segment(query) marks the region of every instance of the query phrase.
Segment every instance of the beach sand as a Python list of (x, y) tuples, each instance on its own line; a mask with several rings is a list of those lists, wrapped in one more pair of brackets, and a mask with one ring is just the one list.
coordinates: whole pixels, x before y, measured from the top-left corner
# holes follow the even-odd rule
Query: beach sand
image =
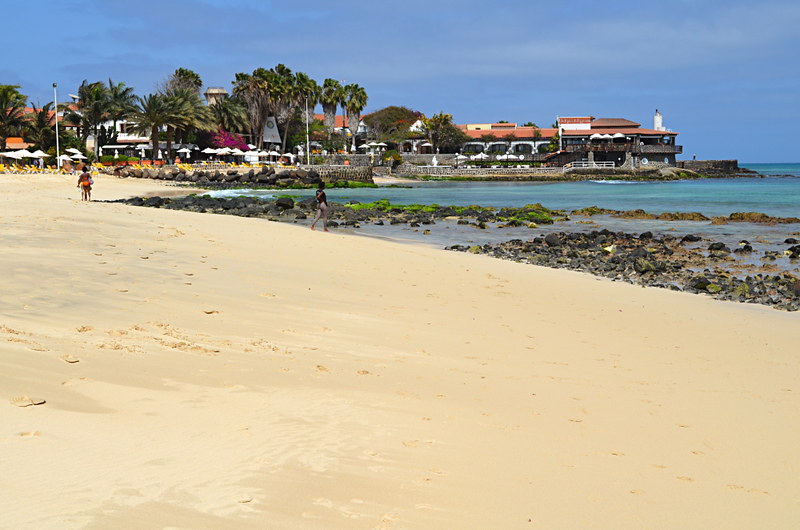
[[(707, 297), (620, 284), (569, 271), (545, 269), (468, 254), (307, 229), (307, 225), (81, 201), (72, 176), (0, 175), (1, 272), (0, 286), (0, 528), (309, 528), (313, 529), (572, 528), (797, 528), (800, 524), (800, 406), (799, 315), (758, 306), (714, 301)], [(97, 176), (93, 198), (112, 199), (174, 189), (153, 182)]]

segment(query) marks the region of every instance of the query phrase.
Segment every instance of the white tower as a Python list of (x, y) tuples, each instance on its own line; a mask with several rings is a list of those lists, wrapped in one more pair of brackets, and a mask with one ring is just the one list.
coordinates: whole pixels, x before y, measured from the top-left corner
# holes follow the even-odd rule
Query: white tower
[(653, 120), (653, 129), (657, 131), (663, 131), (667, 130), (663, 127), (663, 118), (661, 113), (656, 108), (655, 114)]

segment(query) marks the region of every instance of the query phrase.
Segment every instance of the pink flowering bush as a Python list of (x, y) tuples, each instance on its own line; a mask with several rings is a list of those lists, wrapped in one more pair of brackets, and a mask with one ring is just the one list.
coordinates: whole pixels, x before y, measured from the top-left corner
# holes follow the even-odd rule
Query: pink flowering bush
[(214, 135), (212, 139), (212, 143), (214, 147), (219, 148), (227, 147), (232, 149), (237, 148), (243, 151), (248, 151), (249, 147), (241, 136), (231, 132), (226, 131), (220, 128)]

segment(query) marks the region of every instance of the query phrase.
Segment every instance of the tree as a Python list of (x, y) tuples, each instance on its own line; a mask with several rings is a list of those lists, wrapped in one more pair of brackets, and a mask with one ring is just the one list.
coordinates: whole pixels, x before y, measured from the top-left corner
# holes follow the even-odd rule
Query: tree
[(462, 146), (468, 141), (470, 140), (470, 137), (452, 123), (447, 123), (442, 129), (440, 134), (438, 147), (442, 153), (454, 153), (460, 151)]
[(159, 129), (170, 124), (171, 113), (168, 108), (167, 98), (163, 94), (157, 93), (147, 95), (143, 98), (139, 97), (136, 109), (132, 112), (130, 118), (134, 127), (134, 131), (140, 134), (149, 134), (151, 139), (152, 146), (151, 159), (155, 160), (156, 155), (159, 143)]
[(188, 88), (180, 88), (164, 95), (165, 99), (166, 155), (168, 160), (172, 160), (172, 142), (175, 131), (185, 141), (190, 131), (215, 131), (213, 112), (201, 100), (198, 92)]
[[(79, 137), (85, 143), (91, 133), (97, 136), (101, 124), (107, 120), (110, 107), (109, 89), (102, 83), (98, 82), (89, 83), (85, 79), (78, 90), (78, 98), (75, 104), (76, 109), (67, 113), (66, 119), (79, 125)], [(97, 154), (98, 142), (94, 142), (95, 155)]]
[(335, 127), (335, 118), (337, 107), (343, 104), (345, 100), (345, 93), (343, 88), (339, 81), (330, 78), (324, 80), (321, 91), (320, 98), (320, 102), (323, 108), (324, 116), (324, 123), (328, 131), (328, 138), (329, 140)]
[(355, 149), (355, 143), (360, 121), (360, 114), (367, 103), (368, 97), (364, 88), (356, 84), (349, 84), (344, 87), (345, 97), (344, 106), (347, 116), (348, 125), (353, 139), (352, 148)]
[(537, 126), (534, 122), (530, 121), (528, 121), (521, 126), (526, 127), (537, 127)]
[(40, 108), (34, 107), (31, 113), (27, 115), (24, 124), (24, 134), (26, 139), (36, 145), (39, 150), (47, 151), (55, 142), (54, 117), (55, 113), (52, 109), (52, 103), (48, 103)]
[(364, 116), (362, 119), (367, 126), (373, 133), (378, 141), (387, 141), (398, 142), (419, 133), (410, 132), (409, 129), (416, 121), (422, 118), (422, 113), (400, 106), (389, 106)]
[(111, 78), (108, 79), (108, 107), (107, 112), (108, 116), (113, 122), (113, 133), (111, 136), (110, 143), (115, 143), (117, 135), (117, 123), (121, 120), (125, 119), (135, 108), (136, 104), (136, 98), (133, 87), (128, 87), (122, 82), (115, 84)]
[(21, 87), (15, 85), (0, 85), (0, 149), (5, 150), (8, 136), (21, 136), (25, 120), (24, 114), (27, 97), (22, 94), (17, 90)]
[(209, 106), (213, 114), (216, 123), (224, 130), (237, 133), (241, 133), (249, 130), (248, 124), (249, 124), (247, 107), (236, 97), (226, 97)]
[(200, 76), (195, 72), (189, 69), (182, 68), (178, 68), (168, 79), (164, 85), (159, 91), (163, 93), (170, 93), (183, 90), (188, 90), (194, 92), (199, 96), (203, 84)]
[(257, 69), (252, 74), (237, 73), (233, 82), (233, 95), (243, 102), (247, 110), (251, 137), (259, 147), (263, 144), (264, 129), (270, 112), (270, 95), (268, 91), (268, 85), (265, 69)]
[(441, 112), (437, 114), (434, 114), (431, 118), (423, 117), (422, 120), (426, 134), (433, 147), (434, 151), (439, 145), (441, 135), (446, 125), (452, 124), (452, 114)]

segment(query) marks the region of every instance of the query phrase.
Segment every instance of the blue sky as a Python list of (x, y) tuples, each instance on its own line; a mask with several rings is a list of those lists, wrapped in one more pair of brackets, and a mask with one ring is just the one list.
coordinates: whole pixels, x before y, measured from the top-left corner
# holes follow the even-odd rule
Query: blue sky
[(142, 96), (152, 92), (179, 66), (197, 71), (206, 86), (230, 87), (235, 74), (282, 63), (293, 70), (305, 72), (320, 83), (329, 77), (364, 86), (370, 98), (365, 112), (400, 104), (430, 115), (442, 111), (451, 113), (457, 123), (507, 121), (548, 126), (559, 116), (623, 117), (650, 127), (656, 107), (664, 114), (664, 126), (678, 132), (685, 158), (736, 158), (743, 162), (800, 162), (797, 134), (800, 109), (800, 3), (795, 0), (712, 0), (647, 2), (624, 0), (565, 0), (560, 2), (447, 0), (278, 2), (269, 0), (36, 0), (4, 4), (0, 84), (18, 84), (33, 103), (52, 101), (52, 82), (58, 82), (60, 101), (76, 91), (82, 80), (124, 82)]

